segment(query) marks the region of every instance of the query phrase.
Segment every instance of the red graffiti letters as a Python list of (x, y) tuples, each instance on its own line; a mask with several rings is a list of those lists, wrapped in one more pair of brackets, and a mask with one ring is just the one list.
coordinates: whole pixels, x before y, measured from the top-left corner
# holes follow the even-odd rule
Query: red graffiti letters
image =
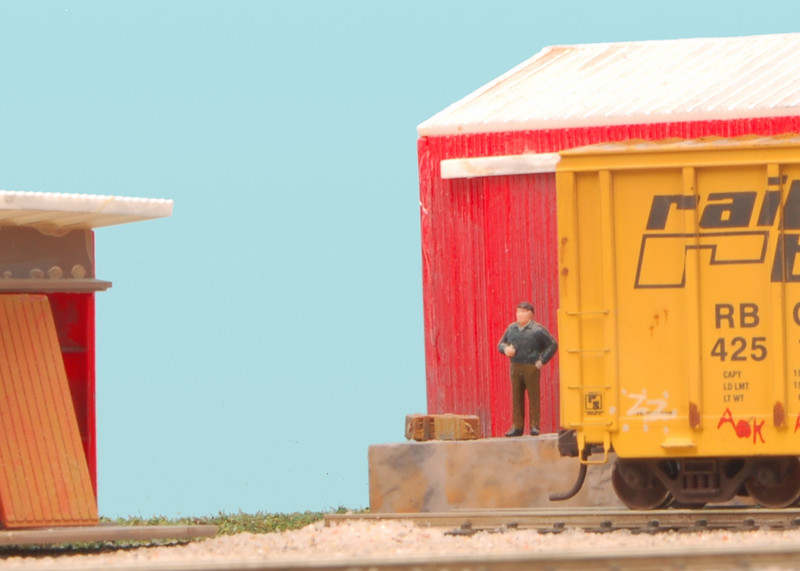
[[(755, 419), (747, 420), (741, 419), (737, 422), (734, 418), (729, 408), (726, 408), (719, 421), (717, 427), (718, 430), (725, 424), (730, 424), (734, 430), (738, 438), (748, 438), (752, 435), (754, 445), (759, 439), (762, 444), (765, 442), (762, 432), (762, 428), (766, 422), (762, 420), (759, 424)], [(800, 417), (797, 422), (800, 423)]]

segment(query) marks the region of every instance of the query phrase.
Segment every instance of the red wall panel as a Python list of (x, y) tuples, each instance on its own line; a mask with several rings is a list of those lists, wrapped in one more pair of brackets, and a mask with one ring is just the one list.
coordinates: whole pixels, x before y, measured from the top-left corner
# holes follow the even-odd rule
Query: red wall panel
[[(429, 414), (447, 413), (478, 414), (485, 436), (498, 436), (510, 427), (511, 417), (507, 359), (495, 347), (506, 326), (514, 319), (514, 308), (519, 301), (530, 300), (537, 309), (537, 319), (557, 335), (556, 312), (558, 303), (556, 206), (554, 174), (471, 178), (467, 179), (441, 180), (439, 165), (442, 159), (557, 151), (592, 144), (633, 139), (656, 140), (671, 138), (688, 139), (709, 136), (771, 135), (800, 132), (800, 117), (773, 118), (632, 125), (422, 137), (418, 141), (420, 189), (427, 395)], [(558, 429), (558, 358), (546, 366), (542, 378), (542, 427), (547, 433)]]
[(48, 297), (55, 324), (74, 408), (80, 431), (81, 439), (89, 470), (92, 484), (96, 495), (97, 485), (96, 454), (95, 364), (95, 330), (94, 293), (49, 293)]

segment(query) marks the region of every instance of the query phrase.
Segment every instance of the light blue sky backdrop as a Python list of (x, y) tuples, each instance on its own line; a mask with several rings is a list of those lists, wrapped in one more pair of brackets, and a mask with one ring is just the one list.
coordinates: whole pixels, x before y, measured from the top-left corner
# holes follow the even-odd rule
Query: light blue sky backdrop
[(210, 515), (221, 511), (285, 511), (368, 506), (367, 445), (402, 440), (404, 415), (426, 410), (415, 125), (551, 44), (757, 34), (796, 31), (800, 7), (796, 2), (598, 1), (544, 2), (408, 1), (404, 2), (110, 1), (0, 1), (0, 189), (174, 198), (173, 218), (97, 230), (97, 277), (113, 281), (113, 289), (97, 295), (97, 399), (100, 512), (104, 515)]

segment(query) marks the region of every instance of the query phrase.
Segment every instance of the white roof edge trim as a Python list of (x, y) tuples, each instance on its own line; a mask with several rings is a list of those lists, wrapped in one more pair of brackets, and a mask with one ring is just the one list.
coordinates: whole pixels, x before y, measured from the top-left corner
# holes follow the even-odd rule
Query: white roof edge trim
[(158, 199), (100, 195), (56, 193), (0, 190), (0, 212), (3, 223), (14, 225), (28, 225), (27, 220), (35, 220), (35, 224), (45, 224), (67, 227), (97, 227), (172, 216), (173, 201), (169, 199)]
[(573, 119), (562, 119), (510, 122), (488, 121), (479, 123), (461, 124), (440, 124), (428, 126), (424, 123), (418, 126), (418, 136), (442, 136), (520, 131), (528, 131), (590, 127), (705, 121), (739, 119), (751, 119), (781, 117), (800, 116), (800, 107), (782, 107), (778, 108), (755, 108), (744, 111), (738, 110), (723, 112), (652, 114), (624, 116), (584, 117), (577, 117)]
[(561, 156), (557, 153), (531, 153), (527, 154), (471, 158), (447, 159), (440, 161), (441, 179), (475, 178), (480, 177), (528, 174), (554, 173)]

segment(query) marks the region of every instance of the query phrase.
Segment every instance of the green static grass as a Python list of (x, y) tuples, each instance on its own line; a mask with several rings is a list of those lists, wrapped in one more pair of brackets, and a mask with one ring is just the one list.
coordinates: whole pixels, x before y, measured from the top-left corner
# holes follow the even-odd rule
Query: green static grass
[[(243, 513), (229, 514), (221, 512), (216, 516), (172, 518), (162, 517), (143, 518), (133, 517), (112, 519), (101, 516), (100, 523), (124, 526), (172, 525), (178, 526), (193, 525), (216, 525), (219, 529), (217, 535), (229, 535), (239, 533), (253, 533), (258, 534), (279, 532), (298, 529), (321, 520), (329, 513), (366, 513), (368, 509), (351, 510), (342, 507), (324, 512), (305, 511), (285, 514), (258, 512), (254, 514)], [(51, 557), (65, 555), (97, 553), (103, 551), (133, 549), (139, 547), (186, 544), (192, 541), (201, 541), (207, 538), (189, 539), (173, 540), (124, 540), (113, 542), (88, 542), (18, 546), (0, 546), (0, 561), (9, 557)]]
[(215, 525), (219, 528), (218, 535), (226, 535), (244, 532), (253, 533), (268, 533), (299, 529), (317, 521), (321, 521), (327, 513), (365, 512), (369, 510), (350, 510), (341, 506), (339, 508), (325, 512), (318, 512), (310, 511), (290, 513), (272, 513), (258, 512), (254, 514), (243, 513), (229, 514), (221, 512), (216, 516), (175, 518), (157, 517), (146, 519), (138, 517), (121, 518), (115, 519), (102, 518), (100, 523), (111, 523), (117, 525)]

